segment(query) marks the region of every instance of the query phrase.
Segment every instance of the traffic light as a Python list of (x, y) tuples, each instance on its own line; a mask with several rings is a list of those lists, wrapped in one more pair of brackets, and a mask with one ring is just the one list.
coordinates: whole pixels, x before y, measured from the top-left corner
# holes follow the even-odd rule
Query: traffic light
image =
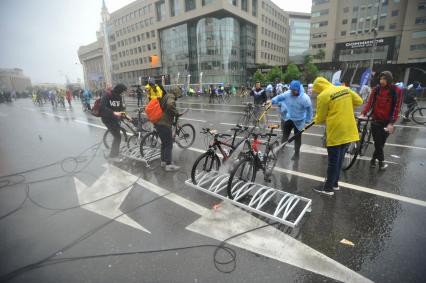
[(157, 55), (151, 55), (150, 57), (151, 65), (155, 65), (158, 64), (159, 58), (159, 56)]

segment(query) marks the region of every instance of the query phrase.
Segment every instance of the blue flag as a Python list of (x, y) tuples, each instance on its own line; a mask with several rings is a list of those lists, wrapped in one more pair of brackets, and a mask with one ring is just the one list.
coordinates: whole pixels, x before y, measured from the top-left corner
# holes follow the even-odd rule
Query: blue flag
[(361, 77), (360, 84), (360, 88), (361, 90), (363, 86), (366, 85), (371, 74), (371, 71), (368, 67), (364, 72)]

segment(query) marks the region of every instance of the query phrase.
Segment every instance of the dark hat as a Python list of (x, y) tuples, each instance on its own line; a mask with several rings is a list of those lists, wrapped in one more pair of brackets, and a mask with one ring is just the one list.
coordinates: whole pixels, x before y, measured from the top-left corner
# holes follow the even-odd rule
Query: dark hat
[(115, 94), (120, 94), (125, 91), (127, 90), (127, 88), (124, 84), (120, 83), (118, 84), (113, 88), (112, 93)]
[(389, 71), (384, 71), (380, 73), (379, 78), (380, 79), (381, 77), (385, 77), (386, 80), (388, 84), (392, 83), (393, 81), (393, 76), (391, 72)]

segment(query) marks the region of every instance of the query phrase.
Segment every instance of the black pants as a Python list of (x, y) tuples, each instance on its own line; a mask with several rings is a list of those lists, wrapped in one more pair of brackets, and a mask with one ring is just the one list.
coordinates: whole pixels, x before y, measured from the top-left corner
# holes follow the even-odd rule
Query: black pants
[(384, 130), (388, 123), (386, 122), (373, 121), (371, 124), (371, 129), (374, 142), (374, 145), (375, 149), (372, 158), (380, 161), (384, 161), (384, 146), (389, 135), (389, 133)]
[(142, 95), (138, 95), (137, 98), (137, 103), (138, 107), (143, 105), (143, 99)]
[[(295, 125), (292, 120), (289, 120), (285, 121), (281, 120), (281, 127), (283, 135), (282, 138), (282, 142), (283, 142), (287, 141), (289, 137), (292, 130), (294, 131), (294, 134), (298, 134), (300, 132)], [(301, 141), (301, 135), (298, 135), (295, 140), (295, 153), (298, 154), (300, 153)]]
[(166, 162), (167, 165), (171, 164), (172, 162), (173, 137), (172, 136), (172, 128), (167, 126), (157, 124), (155, 127), (158, 133), (159, 137), (161, 141), (161, 161)]
[(110, 157), (118, 157), (121, 140), (120, 126), (118, 120), (110, 120), (102, 119), (102, 121), (114, 137), (113, 140), (110, 152)]

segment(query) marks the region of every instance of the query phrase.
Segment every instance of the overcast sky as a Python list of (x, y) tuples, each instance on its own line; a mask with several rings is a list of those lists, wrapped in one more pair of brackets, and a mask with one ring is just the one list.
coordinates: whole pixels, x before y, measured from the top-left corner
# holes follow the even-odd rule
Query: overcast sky
[[(33, 83), (47, 82), (64, 83), (66, 74), (72, 82), (79, 78), (83, 78), (82, 68), (79, 62), (77, 54), (78, 47), (96, 41), (96, 32), (99, 28), (101, 18), (100, 13), (103, 0), (0, 0), (0, 36), (1, 40), (0, 47), (0, 68), (20, 68), (24, 70), (24, 74), (30, 77)], [(286, 11), (310, 12), (312, 0), (271, 0)], [(110, 13), (135, 0), (105, 0)]]

